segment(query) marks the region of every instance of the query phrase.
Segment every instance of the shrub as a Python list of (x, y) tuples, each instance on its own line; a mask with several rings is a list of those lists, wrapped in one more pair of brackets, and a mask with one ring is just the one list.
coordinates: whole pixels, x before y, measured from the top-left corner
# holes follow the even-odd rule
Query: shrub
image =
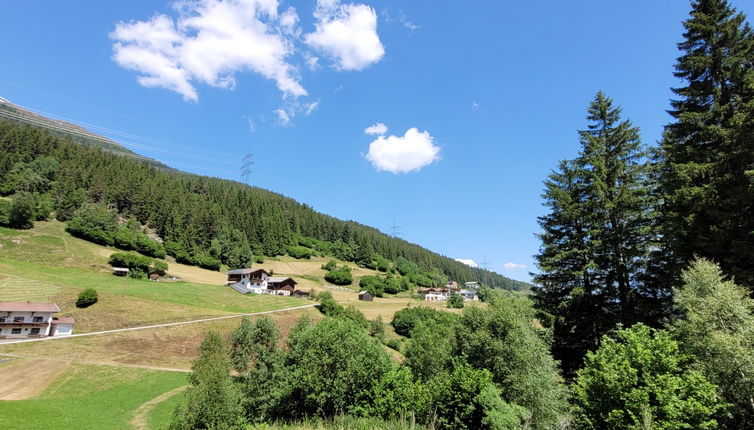
[(458, 318), (457, 316), (446, 312), (440, 311), (426, 307), (421, 306), (412, 308), (405, 308), (395, 313), (392, 322), (393, 326), (397, 334), (407, 337), (411, 337), (411, 331), (421, 322), (439, 322), (447, 325)]
[(287, 250), (288, 255), (294, 258), (299, 259), (310, 259), (313, 254), (313, 250), (309, 248), (302, 246), (290, 246)]
[(85, 204), (75, 212), (67, 224), (66, 230), (75, 236), (97, 243), (105, 245), (114, 245), (114, 237), (117, 227), (116, 214), (101, 204), (91, 204)]
[(263, 264), (265, 260), (264, 259), (264, 258), (260, 256), (256, 256), (254, 259), (254, 262), (258, 264)]
[(203, 254), (198, 254), (193, 257), (194, 264), (206, 269), (213, 270), (219, 270), (221, 266), (221, 262), (220, 260), (209, 255)]
[(378, 317), (374, 320), (369, 321), (369, 336), (376, 337), (381, 339), (384, 335), (384, 326), (382, 318), (378, 314)]
[(164, 242), (164, 247), (167, 254), (176, 257), (181, 253), (184, 252), (183, 246), (180, 243), (173, 241), (168, 240)]
[(136, 242), (136, 236), (134, 232), (128, 229), (118, 228), (112, 235), (113, 245), (118, 248), (123, 249), (129, 250), (134, 249)]
[(76, 307), (81, 308), (85, 308), (94, 304), (98, 301), (98, 294), (96, 290), (92, 288), (87, 288), (79, 293), (78, 297), (76, 301)]
[(129, 277), (135, 279), (145, 279), (147, 275), (147, 273), (140, 268), (133, 268), (135, 269), (130, 269), (129, 273)]
[(328, 318), (317, 323), (292, 332), (289, 339), (289, 351), (285, 360), (291, 372), (287, 397), (283, 402), (287, 409), (302, 415), (317, 415), (323, 417), (332, 417), (338, 414), (357, 412), (370, 404), (372, 391), (383, 377), (393, 366), (390, 357), (379, 342), (367, 336), (366, 332), (348, 321)]
[(166, 262), (159, 260), (155, 260), (152, 262), (152, 266), (153, 270), (157, 270), (161, 276), (163, 275), (167, 272), (168, 268), (168, 264)]
[(462, 296), (457, 293), (453, 292), (450, 296), (447, 301), (447, 307), (450, 308), (463, 308), (464, 306), (464, 300)]
[(132, 247), (139, 252), (157, 258), (163, 258), (167, 255), (163, 244), (160, 243), (151, 239), (142, 232), (138, 232), (136, 234), (136, 238), (135, 245)]
[(386, 342), (386, 346), (396, 351), (400, 352), (401, 348), (401, 343), (399, 339), (390, 339)]
[(375, 296), (379, 297), (383, 297), (384, 291), (384, 280), (378, 276), (372, 276), (368, 275), (361, 278), (359, 285), (362, 290), (368, 291)]
[(336, 285), (349, 285), (353, 282), (353, 278), (349, 267), (343, 266), (341, 268), (327, 272), (324, 279)]
[(153, 262), (153, 260), (144, 256), (132, 253), (119, 252), (111, 255), (108, 261), (113, 267), (123, 267), (131, 269), (131, 270), (138, 269), (143, 273), (148, 273)]
[(33, 227), (33, 223), (37, 210), (37, 197), (31, 193), (25, 192), (15, 194), (10, 209), (8, 223), (10, 227), (20, 229), (25, 229)]
[(724, 407), (724, 403), (719, 401), (715, 385), (709, 382), (698, 372), (688, 367), (684, 356), (680, 353), (677, 342), (665, 331), (652, 329), (642, 324), (638, 324), (628, 329), (619, 330), (613, 339), (605, 335), (597, 352), (588, 352), (583, 369), (579, 369), (574, 391), (575, 415), (577, 428), (641, 428), (647, 419), (651, 420), (653, 428), (679, 429), (684, 428), (704, 429), (718, 427), (713, 415)]
[(10, 220), (10, 211), (12, 205), (10, 201), (2, 199), (4, 200), (0, 200), (0, 225), (5, 226), (9, 226)]
[(337, 267), (337, 261), (333, 259), (331, 259), (326, 263), (321, 266), (322, 269), (327, 271), (331, 271), (336, 269)]

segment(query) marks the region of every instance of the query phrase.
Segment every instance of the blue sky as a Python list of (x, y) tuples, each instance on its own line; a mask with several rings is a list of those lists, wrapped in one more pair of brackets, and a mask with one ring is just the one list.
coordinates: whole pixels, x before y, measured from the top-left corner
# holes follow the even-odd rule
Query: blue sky
[[(252, 184), (290, 196), (336, 218), (355, 220), (388, 232), (393, 223), (401, 227), (401, 237), (453, 258), (471, 259), (515, 279), (528, 280), (538, 246), (536, 218), (544, 212), (541, 202), (542, 181), (560, 159), (574, 157), (578, 150), (577, 130), (585, 127), (585, 109), (597, 90), (603, 90), (624, 108), (625, 115), (641, 128), (644, 143), (655, 144), (667, 117), (673, 66), (689, 5), (683, 1), (534, 1), (524, 2), (346, 1), (204, 0), (196, 2), (146, 1), (113, 2), (32, 0), (4, 4), (0, 43), (0, 95), (20, 105), (93, 126), (138, 151), (179, 169), (237, 180), (242, 156), (254, 152)], [(734, 5), (751, 16), (754, 6), (737, 0)]]

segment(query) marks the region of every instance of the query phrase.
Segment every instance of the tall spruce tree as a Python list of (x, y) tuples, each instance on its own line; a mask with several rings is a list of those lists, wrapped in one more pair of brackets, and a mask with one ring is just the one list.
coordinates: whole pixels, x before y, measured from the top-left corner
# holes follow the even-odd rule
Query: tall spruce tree
[(692, 3), (691, 17), (684, 22), (684, 40), (677, 45), (682, 54), (677, 60), (675, 75), (686, 85), (672, 90), (678, 98), (672, 100), (670, 113), (675, 120), (666, 127), (658, 156), (659, 192), (662, 198), (661, 219), (664, 245), (658, 259), (661, 274), (667, 284), (677, 285), (681, 271), (695, 255), (710, 258), (720, 263), (723, 269), (745, 285), (754, 286), (754, 232), (752, 176), (754, 165), (754, 148), (752, 115), (754, 111), (754, 38), (743, 14), (737, 12), (726, 0), (697, 0)]
[(540, 272), (533, 277), (539, 287), (536, 292), (537, 307), (550, 317), (554, 332), (553, 353), (561, 361), (564, 372), (569, 376), (580, 365), (585, 353), (598, 345), (600, 337), (619, 323), (630, 324), (640, 320), (655, 323), (662, 311), (667, 295), (657, 291), (646, 282), (645, 269), (654, 238), (651, 220), (652, 200), (648, 185), (648, 166), (645, 160), (646, 154), (639, 137), (639, 130), (629, 121), (621, 119), (621, 109), (614, 106), (610, 98), (599, 92), (589, 107), (587, 119), (590, 123), (587, 130), (580, 132), (581, 152), (575, 160), (561, 162), (559, 169), (546, 180), (543, 197), (550, 212), (538, 220), (542, 228), (540, 253), (535, 256)]

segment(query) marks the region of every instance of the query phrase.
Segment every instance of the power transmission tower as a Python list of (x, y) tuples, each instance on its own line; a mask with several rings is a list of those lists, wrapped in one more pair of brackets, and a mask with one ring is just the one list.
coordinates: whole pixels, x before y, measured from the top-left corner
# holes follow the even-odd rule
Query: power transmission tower
[(241, 182), (246, 183), (244, 184), (250, 185), (250, 179), (252, 171), (252, 167), (254, 163), (253, 160), (253, 153), (248, 153), (242, 158), (242, 162), (240, 170), (240, 176)]
[(480, 264), (480, 266), (483, 270), (488, 271), (489, 269), (489, 263), (486, 258), (485, 256), (483, 260)]
[(390, 228), (391, 236), (396, 237), (400, 237), (401, 233), (401, 227), (397, 225), (396, 224), (394, 219), (391, 227)]

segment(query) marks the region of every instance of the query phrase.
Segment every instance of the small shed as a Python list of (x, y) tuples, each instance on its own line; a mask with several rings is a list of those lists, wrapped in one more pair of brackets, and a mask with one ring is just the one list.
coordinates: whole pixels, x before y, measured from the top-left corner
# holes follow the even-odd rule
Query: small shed
[(128, 268), (114, 267), (113, 268), (113, 274), (117, 276), (128, 276), (128, 275), (130, 271)]
[(358, 295), (359, 300), (366, 301), (373, 301), (374, 298), (372, 294), (368, 291), (360, 291)]
[(293, 297), (300, 298), (310, 298), (311, 294), (310, 295), (310, 291), (296, 290), (293, 293)]
[(153, 270), (149, 272), (148, 276), (149, 280), (156, 281), (160, 281), (160, 278), (162, 275), (164, 273), (158, 270)]

